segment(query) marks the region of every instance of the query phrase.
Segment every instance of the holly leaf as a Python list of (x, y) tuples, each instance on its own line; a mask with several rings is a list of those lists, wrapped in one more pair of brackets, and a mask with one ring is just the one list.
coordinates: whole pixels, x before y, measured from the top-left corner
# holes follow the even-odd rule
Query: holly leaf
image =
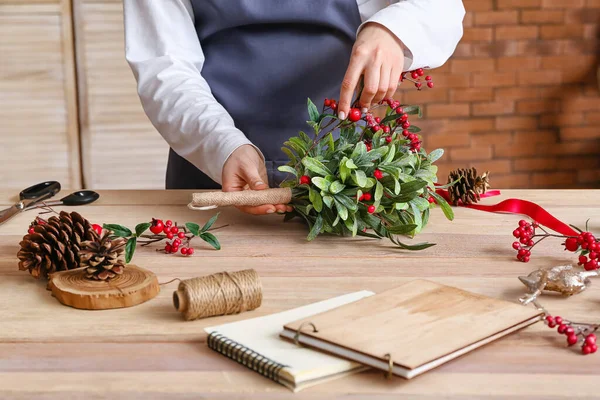
[(383, 185), (378, 181), (377, 180), (374, 198), (375, 204), (374, 204), (376, 208), (378, 206), (383, 195)]
[(125, 262), (128, 264), (132, 260), (135, 250), (137, 242), (137, 238), (136, 237), (132, 237), (127, 241), (126, 245), (125, 258)]
[(103, 228), (111, 231), (113, 235), (120, 237), (129, 237), (133, 235), (132, 231), (126, 227), (121, 225), (115, 224), (103, 224)]
[(323, 191), (328, 191), (330, 184), (331, 183), (327, 180), (323, 178), (319, 177), (313, 177), (311, 180), (313, 184)]
[(361, 170), (356, 170), (355, 172), (356, 182), (359, 187), (365, 187), (367, 184), (367, 178), (365, 172)]
[(339, 181), (335, 181), (330, 185), (329, 189), (330, 193), (335, 194), (336, 194), (342, 191), (345, 187), (345, 185)]
[(314, 240), (318, 235), (320, 233), (323, 226), (323, 219), (322, 214), (318, 214), (314, 224), (313, 225), (307, 237), (307, 240), (310, 241)]
[(282, 172), (286, 172), (292, 174), (296, 177), (298, 177), (298, 174), (296, 170), (290, 166), (284, 165), (278, 167), (278, 170)]
[(209, 244), (214, 248), (217, 250), (221, 250), (221, 246), (218, 240), (213, 234), (207, 232), (203, 232), (201, 233), (200, 233), (199, 237)]
[(321, 195), (315, 190), (311, 188), (309, 188), (309, 199), (313, 205), (314, 209), (318, 212), (321, 212), (322, 210), (323, 205)]
[(151, 223), (140, 223), (135, 227), (136, 235), (137, 236), (139, 237), (142, 234), (148, 229), (151, 227)]
[(331, 173), (327, 167), (317, 159), (310, 157), (306, 157), (302, 159), (302, 164), (311, 171), (323, 176), (330, 175)]
[(434, 192), (430, 192), (431, 196), (433, 196), (436, 201), (436, 202), (440, 207), (448, 220), (453, 220), (454, 218), (454, 214), (452, 209), (445, 199), (436, 193)]
[(205, 223), (200, 232), (201, 233), (203, 233), (209, 230), (217, 219), (220, 213), (215, 214), (210, 220)]
[(320, 114), (316, 106), (311, 100), (310, 97), (307, 101), (308, 113), (311, 121), (317, 123), (319, 120)]
[(428, 155), (428, 159), (430, 163), (434, 163), (436, 161), (440, 158), (441, 158), (444, 153), (444, 150), (442, 149), (437, 149), (433, 151)]
[(189, 222), (185, 224), (185, 225), (190, 232), (195, 236), (199, 236), (200, 234), (200, 227), (198, 224)]

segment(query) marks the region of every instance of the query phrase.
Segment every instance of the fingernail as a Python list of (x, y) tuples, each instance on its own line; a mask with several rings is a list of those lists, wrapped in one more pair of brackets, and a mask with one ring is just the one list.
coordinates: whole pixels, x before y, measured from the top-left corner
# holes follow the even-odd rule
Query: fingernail
[(338, 115), (338, 116), (341, 120), (345, 120), (346, 116), (345, 112), (341, 111)]
[(282, 211), (278, 210), (277, 213), (280, 214), (285, 214), (286, 212), (287, 211)]
[(264, 183), (261, 181), (257, 181), (259, 182), (255, 182), (255, 186), (263, 185)]
[(268, 209), (266, 212), (267, 214), (271, 214), (275, 212), (276, 211), (272, 209)]
[(367, 107), (363, 107), (361, 110), (361, 111), (363, 114), (368, 112), (368, 108)]

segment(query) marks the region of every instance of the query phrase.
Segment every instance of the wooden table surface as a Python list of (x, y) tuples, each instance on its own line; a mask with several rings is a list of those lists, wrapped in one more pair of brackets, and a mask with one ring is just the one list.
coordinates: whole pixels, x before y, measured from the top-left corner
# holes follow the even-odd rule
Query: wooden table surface
[[(138, 249), (133, 262), (155, 272), (162, 283), (176, 277), (187, 278), (228, 270), (255, 268), (263, 280), (264, 300), (260, 309), (238, 315), (187, 322), (174, 310), (171, 297), (178, 283), (165, 284), (157, 298), (139, 306), (125, 309), (98, 311), (78, 310), (61, 305), (46, 291), (45, 284), (18, 270), (16, 254), (19, 242), (36, 212), (22, 213), (0, 227), (0, 399), (44, 398), (181, 399), (365, 398), (423, 399), (596, 398), (600, 396), (599, 380), (600, 354), (585, 356), (565, 347), (565, 338), (539, 323), (410, 381), (399, 378), (385, 380), (380, 372), (367, 372), (310, 388), (295, 395), (288, 390), (208, 349), (203, 327), (273, 313), (361, 289), (379, 292), (415, 278), (425, 278), (514, 302), (525, 290), (517, 278), (536, 268), (573, 262), (573, 255), (562, 251), (558, 239), (541, 242), (528, 265), (515, 261), (511, 234), (520, 216), (456, 209), (456, 221), (447, 222), (439, 210), (433, 211), (429, 225), (417, 240), (434, 241), (438, 246), (417, 253), (394, 249), (387, 241), (357, 238), (320, 237), (311, 243), (305, 241), (306, 228), (298, 222), (282, 223), (282, 216), (254, 217), (224, 208), (216, 225), (230, 225), (216, 232), (224, 248), (219, 252), (197, 242), (193, 258), (157, 253), (154, 246)], [(191, 191), (104, 191), (97, 203), (76, 210), (95, 223), (119, 223), (131, 227), (152, 217), (204, 223), (215, 211), (191, 211), (185, 206), (191, 198)], [(600, 191), (504, 191), (500, 198), (484, 200), (491, 204), (503, 198), (514, 197), (535, 201), (562, 220), (582, 227), (590, 217), (590, 230), (600, 233)], [(568, 299), (545, 295), (541, 301), (552, 313), (575, 320), (600, 321), (600, 281), (583, 293)], [(16, 199), (13, 192), (0, 191), (0, 206), (6, 206)]]

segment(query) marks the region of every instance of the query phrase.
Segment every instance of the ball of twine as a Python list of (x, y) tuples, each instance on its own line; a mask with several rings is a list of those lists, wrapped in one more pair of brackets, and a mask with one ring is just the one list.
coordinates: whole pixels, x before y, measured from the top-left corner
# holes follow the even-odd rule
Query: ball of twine
[(191, 320), (215, 316), (240, 313), (258, 308), (262, 301), (262, 287), (257, 271), (250, 269), (230, 273), (224, 272), (181, 281), (177, 290), (173, 294), (173, 300), (175, 309), (182, 313), (185, 320)]

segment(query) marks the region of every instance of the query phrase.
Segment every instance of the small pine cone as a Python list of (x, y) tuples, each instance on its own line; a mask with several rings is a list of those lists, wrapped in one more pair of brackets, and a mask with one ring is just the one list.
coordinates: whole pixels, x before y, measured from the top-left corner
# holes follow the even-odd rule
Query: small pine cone
[(79, 268), (79, 252), (83, 241), (96, 239), (98, 235), (94, 230), (91, 223), (76, 212), (69, 213), (62, 211), (58, 216), (50, 217), (47, 222), (38, 217), (32, 224), (33, 233), (25, 235), (20, 243), (21, 247), (17, 255), (19, 259), (19, 270), (28, 270), (33, 277), (47, 279), (49, 274), (59, 271), (69, 270)]
[(117, 238), (111, 239), (109, 231), (105, 231), (102, 237), (82, 243), (82, 249), (79, 254), (81, 262), (81, 267), (86, 267), (86, 277), (90, 279), (107, 281), (122, 273), (125, 267), (123, 257), (125, 250), (127, 239), (123, 238)]
[(490, 187), (489, 180), (489, 171), (479, 176), (475, 167), (469, 169), (458, 169), (450, 172), (448, 179), (448, 183), (457, 182), (449, 188), (448, 191), (450, 199), (455, 206), (458, 205), (459, 201), (466, 205), (476, 203), (480, 200), (480, 196), (486, 192)]

